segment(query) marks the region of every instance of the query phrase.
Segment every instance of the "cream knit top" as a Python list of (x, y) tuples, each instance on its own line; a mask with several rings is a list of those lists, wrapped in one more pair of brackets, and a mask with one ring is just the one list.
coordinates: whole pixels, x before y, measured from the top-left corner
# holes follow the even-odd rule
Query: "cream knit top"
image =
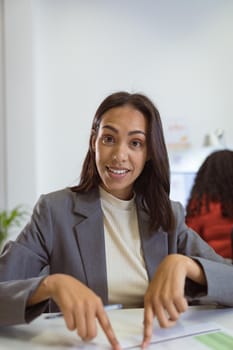
[(143, 305), (143, 297), (148, 286), (148, 278), (143, 257), (139, 233), (135, 200), (135, 196), (130, 200), (120, 200), (104, 190), (100, 186), (100, 195), (101, 203), (104, 219), (105, 243), (107, 270), (108, 291), (109, 303), (121, 303), (125, 307), (139, 307)]

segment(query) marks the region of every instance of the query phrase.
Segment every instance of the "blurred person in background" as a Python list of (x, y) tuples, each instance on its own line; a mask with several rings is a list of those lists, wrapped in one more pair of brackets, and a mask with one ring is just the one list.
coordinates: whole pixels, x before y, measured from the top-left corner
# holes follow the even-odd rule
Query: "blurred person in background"
[(186, 221), (187, 225), (197, 232), (209, 245), (213, 247), (216, 252), (226, 258), (232, 259), (232, 251), (231, 232), (233, 228), (233, 151), (226, 149), (212, 152), (204, 161), (197, 172), (186, 207)]

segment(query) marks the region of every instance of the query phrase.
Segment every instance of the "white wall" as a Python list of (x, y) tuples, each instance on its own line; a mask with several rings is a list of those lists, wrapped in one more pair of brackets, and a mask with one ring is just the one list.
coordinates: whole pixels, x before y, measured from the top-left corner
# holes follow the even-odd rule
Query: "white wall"
[[(86, 151), (91, 121), (97, 106), (106, 95), (117, 90), (140, 91), (152, 98), (160, 110), (165, 129), (171, 120), (181, 119), (187, 124), (192, 147), (199, 147), (202, 143), (205, 134), (219, 128), (225, 129), (227, 143), (232, 145), (233, 125), (233, 64), (233, 0), (197, 0), (193, 1), (181, 0), (97, 0), (19, 0), (5, 0), (7, 35), (7, 95), (8, 173), (9, 177), (8, 200), (10, 204), (27, 201), (31, 207), (39, 194), (72, 184), (77, 180), (84, 155)], [(15, 86), (15, 79), (23, 85)], [(14, 127), (21, 136), (15, 135)]]
[(6, 159), (5, 163), (6, 185), (6, 206), (11, 209), (18, 204), (23, 204), (31, 208), (32, 204), (37, 196), (37, 189), (35, 167), (36, 162), (35, 153), (35, 131), (34, 127), (35, 121), (34, 98), (35, 89), (34, 88), (35, 81), (34, 70), (34, 59), (33, 44), (34, 40), (32, 28), (33, 12), (31, 0), (4, 0), (4, 28), (3, 32), (4, 42), (4, 83), (5, 147)]
[(4, 103), (4, 72), (3, 51), (3, 2), (4, 1), (0, 0), (0, 210), (5, 207), (5, 202), (6, 198), (5, 187), (6, 176), (5, 171), (5, 126)]

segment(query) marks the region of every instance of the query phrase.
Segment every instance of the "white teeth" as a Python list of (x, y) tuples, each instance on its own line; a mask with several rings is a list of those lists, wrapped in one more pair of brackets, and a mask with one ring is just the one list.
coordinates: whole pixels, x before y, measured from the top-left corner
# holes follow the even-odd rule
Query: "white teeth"
[(108, 170), (115, 174), (120, 174), (118, 175), (123, 174), (124, 174), (128, 172), (128, 170), (127, 169), (123, 169), (119, 170), (120, 169), (116, 170), (118, 169), (107, 168), (110, 169)]

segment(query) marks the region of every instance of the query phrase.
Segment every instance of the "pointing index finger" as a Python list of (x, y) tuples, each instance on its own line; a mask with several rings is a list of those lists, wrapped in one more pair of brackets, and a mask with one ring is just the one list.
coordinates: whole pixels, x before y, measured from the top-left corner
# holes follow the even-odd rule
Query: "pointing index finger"
[(144, 310), (144, 332), (142, 345), (142, 349), (145, 349), (149, 344), (151, 339), (153, 326), (154, 314), (152, 309), (150, 308), (152, 307), (146, 307)]
[(97, 318), (99, 322), (99, 323), (108, 339), (114, 350), (121, 350), (121, 347), (119, 342), (116, 336), (112, 327), (109, 319), (104, 309), (103, 309), (97, 313)]

